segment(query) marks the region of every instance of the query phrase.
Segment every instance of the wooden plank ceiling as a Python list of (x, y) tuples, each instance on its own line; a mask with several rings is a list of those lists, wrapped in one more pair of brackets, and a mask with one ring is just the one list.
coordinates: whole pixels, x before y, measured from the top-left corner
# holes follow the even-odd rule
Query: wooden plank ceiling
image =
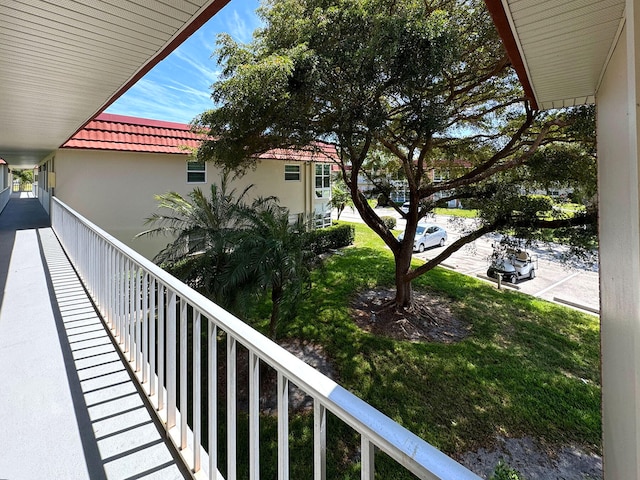
[(489, 7), (501, 3), (516, 41), (518, 51), (524, 64), (525, 74), (531, 84), (538, 106), (542, 109), (556, 108), (594, 102), (596, 92), (609, 57), (622, 29), (625, 0), (486, 0)]
[(105, 0), (88, 2), (83, 0), (14, 0), (0, 3), (0, 154), (12, 167), (31, 167), (62, 144), (81, 127), (107, 106), (225, 5), (228, 0)]

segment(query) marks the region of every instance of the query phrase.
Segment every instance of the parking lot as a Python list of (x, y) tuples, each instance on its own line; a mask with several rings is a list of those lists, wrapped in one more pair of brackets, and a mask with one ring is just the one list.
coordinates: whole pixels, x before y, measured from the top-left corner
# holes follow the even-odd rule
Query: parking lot
[[(585, 311), (596, 315), (599, 310), (599, 278), (597, 267), (583, 266), (568, 266), (558, 258), (559, 249), (553, 250), (541, 245), (540, 248), (530, 249), (530, 253), (538, 257), (538, 268), (534, 279), (521, 280), (514, 286), (503, 282), (503, 288), (515, 288), (524, 293)], [(496, 236), (487, 235), (464, 247), (451, 255), (442, 265), (464, 274), (473, 276), (495, 284), (495, 280), (489, 279), (486, 275), (493, 243), (500, 239)], [(449, 216), (437, 216), (428, 218), (426, 222), (435, 224), (445, 228), (448, 234), (448, 240), (445, 247), (435, 247), (415, 256), (419, 258), (432, 258), (440, 254), (447, 246), (461, 236), (461, 232), (465, 227), (465, 221), (459, 220), (452, 222)], [(393, 216), (398, 218), (397, 229), (404, 230), (404, 222), (394, 209), (375, 209), (382, 216)], [(348, 208), (341, 214), (341, 220), (350, 221), (362, 221), (357, 213)]]

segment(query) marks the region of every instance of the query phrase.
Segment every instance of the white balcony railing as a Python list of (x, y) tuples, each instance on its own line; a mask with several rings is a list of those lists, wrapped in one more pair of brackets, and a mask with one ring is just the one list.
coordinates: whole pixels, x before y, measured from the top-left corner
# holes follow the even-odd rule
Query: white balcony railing
[[(374, 480), (376, 450), (383, 451), (405, 469), (422, 479), (479, 479), (462, 466), (212, 302), (190, 288), (89, 222), (54, 197), (51, 204), (52, 227), (144, 390), (185, 463), (200, 478), (236, 480), (236, 469), (238, 426), (237, 352), (239, 348), (246, 349), (248, 356), (248, 408), (249, 428), (248, 445), (243, 446), (249, 453), (249, 479), (259, 479), (261, 441), (277, 442), (278, 480), (289, 480), (289, 458), (298, 452), (289, 452), (289, 382), (313, 398), (313, 480), (325, 480), (327, 444), (327, 413), (330, 412), (360, 435), (361, 479)], [(262, 439), (260, 429), (259, 392), (261, 365), (266, 365), (277, 371), (277, 439)], [(218, 360), (222, 356), (226, 365), (226, 393), (218, 395)], [(211, 447), (226, 443), (225, 475), (220, 472), (217, 448), (204, 449), (203, 442)], [(226, 419), (218, 418), (219, 402), (225, 402)], [(225, 438), (218, 438), (220, 423), (226, 421)], [(194, 419), (189, 427), (187, 418)], [(207, 360), (201, 362), (203, 352)], [(204, 428), (200, 420), (205, 416)], [(218, 348), (223, 340), (226, 346)]]

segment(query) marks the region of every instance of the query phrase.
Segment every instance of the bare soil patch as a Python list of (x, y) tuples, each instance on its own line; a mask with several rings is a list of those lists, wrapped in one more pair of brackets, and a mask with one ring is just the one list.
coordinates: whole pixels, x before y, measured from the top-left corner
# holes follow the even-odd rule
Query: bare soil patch
[[(321, 345), (295, 339), (287, 339), (279, 342), (282, 347), (320, 372), (332, 379), (336, 378), (335, 369)], [(273, 415), (277, 414), (277, 372), (267, 365), (261, 362), (260, 369), (260, 390), (259, 401), (261, 413)], [(248, 375), (248, 351), (240, 347), (237, 358), (237, 384), (238, 408), (242, 411), (248, 411), (249, 386)], [(289, 410), (298, 413), (308, 411), (313, 408), (313, 399), (290, 381), (289, 386)], [(225, 397), (226, 379), (226, 363), (219, 371), (219, 394)]]
[(360, 293), (352, 302), (352, 308), (354, 321), (361, 329), (374, 334), (400, 340), (404, 340), (416, 342), (438, 342), (447, 344), (457, 342), (469, 335), (470, 331), (470, 325), (454, 315), (447, 301), (426, 292), (414, 291), (414, 307), (399, 312), (390, 304), (395, 296), (394, 290), (386, 289), (376, 289)]
[(495, 446), (487, 449), (481, 448), (474, 452), (469, 452), (461, 456), (460, 462), (483, 478), (490, 478), (499, 461), (518, 471), (525, 480), (597, 480), (602, 479), (602, 458), (598, 455), (586, 451), (580, 447), (572, 445), (563, 446), (559, 448), (550, 448), (530, 437), (518, 438), (508, 438), (498, 437)]

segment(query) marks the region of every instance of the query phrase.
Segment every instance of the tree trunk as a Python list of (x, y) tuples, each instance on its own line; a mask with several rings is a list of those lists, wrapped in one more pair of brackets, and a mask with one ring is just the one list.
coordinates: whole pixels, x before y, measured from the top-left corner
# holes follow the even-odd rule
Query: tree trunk
[(272, 340), (275, 340), (276, 332), (278, 321), (280, 308), (280, 304), (282, 300), (283, 294), (283, 290), (280, 286), (272, 288), (272, 310), (271, 314), (270, 323), (269, 335)]
[(401, 249), (395, 257), (395, 273), (396, 293), (395, 304), (397, 309), (404, 309), (410, 307), (413, 301), (411, 281), (408, 274), (410, 273), (412, 256), (410, 251), (408, 255), (405, 255)]

